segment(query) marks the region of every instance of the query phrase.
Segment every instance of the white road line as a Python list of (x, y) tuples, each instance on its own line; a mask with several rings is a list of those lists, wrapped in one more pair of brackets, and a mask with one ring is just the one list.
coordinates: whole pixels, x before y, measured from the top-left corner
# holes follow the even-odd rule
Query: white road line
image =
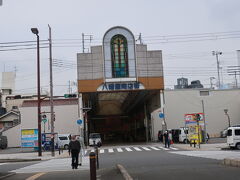
[(95, 150), (93, 149), (89, 152), (95, 152)]
[(104, 153), (104, 149), (100, 149), (100, 153)]
[(160, 146), (159, 146), (159, 148), (167, 151), (168, 150), (170, 150), (164, 147)]
[(146, 147), (140, 147), (147, 151), (150, 151), (150, 149)]
[(113, 153), (114, 152), (113, 149), (108, 149), (109, 154), (110, 153)]
[(170, 147), (170, 149), (177, 150), (178, 150), (178, 148)]
[(0, 167), (2, 165), (8, 164), (6, 163), (0, 163)]
[(124, 151), (120, 148), (117, 148), (118, 153), (119, 152), (123, 152)]
[(161, 150), (155, 147), (149, 147), (155, 150)]
[(132, 151), (132, 149), (128, 148), (124, 148), (128, 151)]
[(137, 151), (143, 151), (137, 147), (132, 147)]

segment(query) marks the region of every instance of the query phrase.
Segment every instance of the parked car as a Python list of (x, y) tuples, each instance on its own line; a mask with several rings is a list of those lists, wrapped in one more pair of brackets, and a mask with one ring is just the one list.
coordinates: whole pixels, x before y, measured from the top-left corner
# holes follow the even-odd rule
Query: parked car
[(0, 136), (0, 148), (2, 149), (6, 149), (8, 145), (7, 137), (5, 136)]
[(69, 147), (70, 138), (70, 134), (58, 134), (58, 147), (62, 148), (63, 146), (64, 149), (68, 149)]
[(89, 138), (89, 146), (92, 146), (97, 145), (99, 148), (102, 144), (102, 142), (101, 137), (99, 133), (90, 133)]
[(227, 143), (229, 147), (236, 148), (240, 150), (240, 127), (229, 127), (227, 131)]

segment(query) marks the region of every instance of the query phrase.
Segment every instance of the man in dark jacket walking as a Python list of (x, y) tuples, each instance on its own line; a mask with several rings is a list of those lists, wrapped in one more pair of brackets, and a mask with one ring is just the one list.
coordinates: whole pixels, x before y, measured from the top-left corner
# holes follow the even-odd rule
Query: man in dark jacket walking
[(164, 134), (163, 137), (164, 135), (165, 144), (165, 148), (169, 147), (168, 148), (171, 146), (170, 145), (169, 132), (167, 131), (166, 130)]
[(76, 136), (72, 136), (72, 138), (69, 144), (69, 153), (71, 153), (72, 161), (72, 169), (77, 169), (78, 167), (78, 162), (79, 154), (81, 147), (80, 143), (77, 139), (76, 141)]

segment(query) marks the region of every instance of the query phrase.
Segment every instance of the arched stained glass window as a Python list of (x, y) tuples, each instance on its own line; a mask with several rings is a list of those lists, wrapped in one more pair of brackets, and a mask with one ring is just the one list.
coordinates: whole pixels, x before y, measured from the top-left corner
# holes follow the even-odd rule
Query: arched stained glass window
[(128, 67), (128, 52), (127, 39), (122, 35), (118, 35), (120, 34), (116, 35), (111, 39), (111, 48), (112, 66), (112, 72), (113, 78), (127, 77), (129, 76)]

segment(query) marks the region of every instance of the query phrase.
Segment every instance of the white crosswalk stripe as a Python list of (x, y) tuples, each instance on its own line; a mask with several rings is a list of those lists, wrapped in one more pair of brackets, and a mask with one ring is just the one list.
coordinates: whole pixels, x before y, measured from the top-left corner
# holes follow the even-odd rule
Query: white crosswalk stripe
[(119, 152), (123, 152), (124, 151), (120, 148), (117, 148), (118, 153)]
[(160, 146), (159, 147), (159, 148), (167, 151), (170, 149)]
[(174, 150), (178, 150), (178, 148), (170, 147), (170, 149)]
[(155, 150), (161, 150), (155, 147), (149, 147)]
[(128, 151), (132, 151), (132, 149), (128, 148), (124, 148)]
[(141, 149), (137, 147), (132, 147), (137, 151), (143, 151)]
[(99, 153), (100, 151), (100, 153), (104, 153), (104, 149), (100, 149)]
[(113, 149), (108, 149), (109, 154), (110, 153), (113, 153), (114, 152)]
[(143, 149), (147, 151), (150, 151), (150, 149), (146, 147), (140, 147)]

